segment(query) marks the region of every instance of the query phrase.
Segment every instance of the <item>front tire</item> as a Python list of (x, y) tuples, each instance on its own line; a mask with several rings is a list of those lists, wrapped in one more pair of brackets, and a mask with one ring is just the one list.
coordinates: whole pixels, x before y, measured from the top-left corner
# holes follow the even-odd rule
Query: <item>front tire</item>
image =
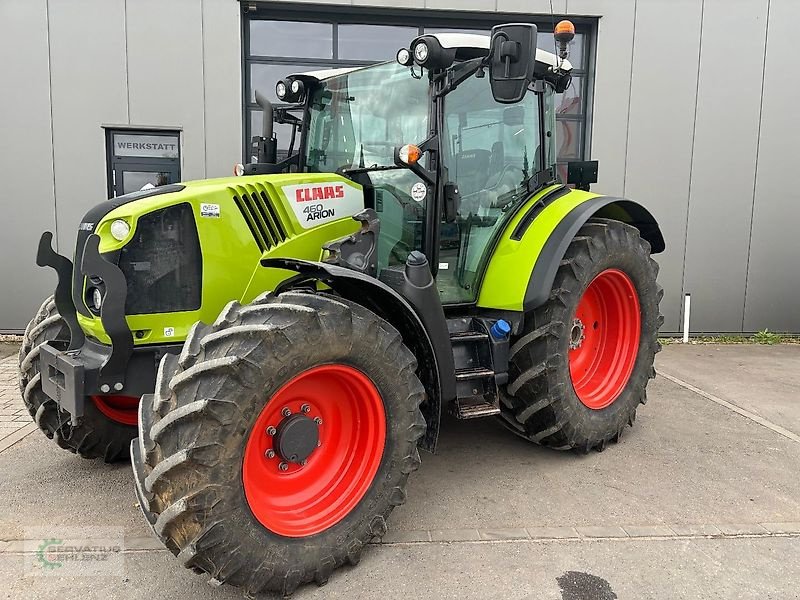
[(192, 329), (180, 357), (166, 356), (160, 365), (155, 395), (143, 397), (140, 410), (140, 439), (131, 445), (138, 496), (155, 532), (185, 566), (209, 574), (214, 582), (225, 582), (244, 588), (247, 594), (274, 591), (288, 594), (305, 582), (325, 583), (333, 570), (346, 563), (357, 564), (364, 545), (386, 532), (386, 519), (394, 507), (405, 502), (407, 477), (420, 463), (417, 442), (426, 429), (419, 407), (425, 391), (415, 373), (417, 363), (394, 327), (361, 306), (324, 294), (287, 292), (277, 296), (268, 293), (247, 306), (231, 302), (212, 326), (198, 324)]
[(656, 336), (663, 320), (658, 307), (663, 291), (656, 281), (659, 266), (650, 257), (650, 247), (635, 228), (615, 220), (593, 219), (582, 228), (571, 243), (557, 273), (548, 302), (525, 315), (524, 331), (513, 343), (510, 353), (509, 382), (501, 398), (501, 421), (513, 432), (533, 442), (556, 449), (603, 450), (609, 441), (618, 441), (625, 427), (634, 423), (637, 407), (646, 402), (646, 385), (655, 376), (654, 355), (661, 349)]
[(88, 398), (84, 404), (84, 414), (78, 426), (72, 426), (69, 414), (60, 410), (57, 403), (42, 391), (39, 355), (42, 344), (49, 343), (60, 350), (68, 349), (69, 331), (65, 320), (59, 315), (52, 295), (42, 305), (26, 328), (19, 354), (19, 386), (23, 401), (29, 413), (42, 432), (60, 447), (88, 459), (102, 458), (109, 463), (128, 459), (128, 447), (137, 434), (136, 421), (138, 399), (118, 396), (99, 396)]

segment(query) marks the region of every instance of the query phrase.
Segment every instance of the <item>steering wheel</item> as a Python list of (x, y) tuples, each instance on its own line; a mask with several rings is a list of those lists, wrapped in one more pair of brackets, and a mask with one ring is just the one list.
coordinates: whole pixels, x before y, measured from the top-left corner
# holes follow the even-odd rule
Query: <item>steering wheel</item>
[[(521, 169), (515, 165), (505, 164), (502, 169), (494, 184), (491, 186), (463, 196), (461, 200), (462, 206), (466, 204), (472, 213), (476, 213), (479, 207), (494, 208), (498, 208), (503, 205), (498, 204), (499, 197), (503, 194), (516, 186), (516, 182), (511, 179), (517, 176), (513, 173), (518, 170), (521, 174)], [(508, 189), (499, 189), (503, 186)]]

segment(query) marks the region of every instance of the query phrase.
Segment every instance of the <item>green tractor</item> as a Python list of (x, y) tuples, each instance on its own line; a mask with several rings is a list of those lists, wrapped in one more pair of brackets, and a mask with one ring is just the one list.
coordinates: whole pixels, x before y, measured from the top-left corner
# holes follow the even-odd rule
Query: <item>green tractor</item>
[[(569, 165), (571, 188), (560, 181), (555, 168), (555, 96), (569, 87), (571, 66), (566, 59), (573, 28), (559, 24), (557, 55), (536, 49), (536, 27), (525, 23), (495, 26), (491, 36), (440, 34), (419, 36), (390, 63), (293, 75), (277, 84), (278, 105), (256, 96), (265, 113), (263, 135), (253, 137), (253, 163), (235, 168), (239, 176), (158, 187), (111, 199), (94, 207), (80, 223), (74, 262), (52, 251), (50, 232), (42, 235), (36, 263), (56, 270), (58, 285), (26, 330), (20, 357), (20, 384), (25, 403), (40, 429), (60, 446), (85, 457), (111, 461), (131, 455), (139, 505), (156, 535), (185, 566), (254, 594), (271, 589), (287, 594), (305, 582), (325, 583), (336, 567), (357, 563), (365, 544), (384, 535), (391, 510), (405, 501), (407, 477), (420, 466), (419, 448), (434, 452), (444, 410), (462, 419), (494, 416), (515, 435), (555, 449), (602, 450), (632, 423), (654, 370), (661, 292), (652, 255), (665, 249), (662, 235), (651, 213), (633, 201), (588, 192), (597, 164)], [(273, 122), (292, 130), (289, 153), (279, 160)]]

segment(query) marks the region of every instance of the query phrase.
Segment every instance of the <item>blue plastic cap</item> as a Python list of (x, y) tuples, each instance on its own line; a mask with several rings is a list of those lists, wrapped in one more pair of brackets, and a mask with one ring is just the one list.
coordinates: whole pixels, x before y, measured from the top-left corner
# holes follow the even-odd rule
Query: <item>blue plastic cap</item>
[(511, 326), (508, 322), (503, 319), (500, 319), (494, 323), (491, 328), (490, 331), (492, 335), (495, 339), (502, 339), (507, 338), (511, 331)]

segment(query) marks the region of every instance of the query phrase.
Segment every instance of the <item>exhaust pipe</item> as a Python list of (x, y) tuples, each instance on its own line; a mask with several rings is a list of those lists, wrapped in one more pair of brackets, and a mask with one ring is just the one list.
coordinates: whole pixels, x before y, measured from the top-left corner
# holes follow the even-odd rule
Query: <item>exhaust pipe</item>
[(255, 92), (255, 99), (257, 104), (262, 110), (263, 115), (262, 132), (262, 139), (258, 142), (257, 163), (275, 163), (277, 159), (277, 140), (274, 134), (273, 111), (272, 103), (263, 95), (257, 89)]

